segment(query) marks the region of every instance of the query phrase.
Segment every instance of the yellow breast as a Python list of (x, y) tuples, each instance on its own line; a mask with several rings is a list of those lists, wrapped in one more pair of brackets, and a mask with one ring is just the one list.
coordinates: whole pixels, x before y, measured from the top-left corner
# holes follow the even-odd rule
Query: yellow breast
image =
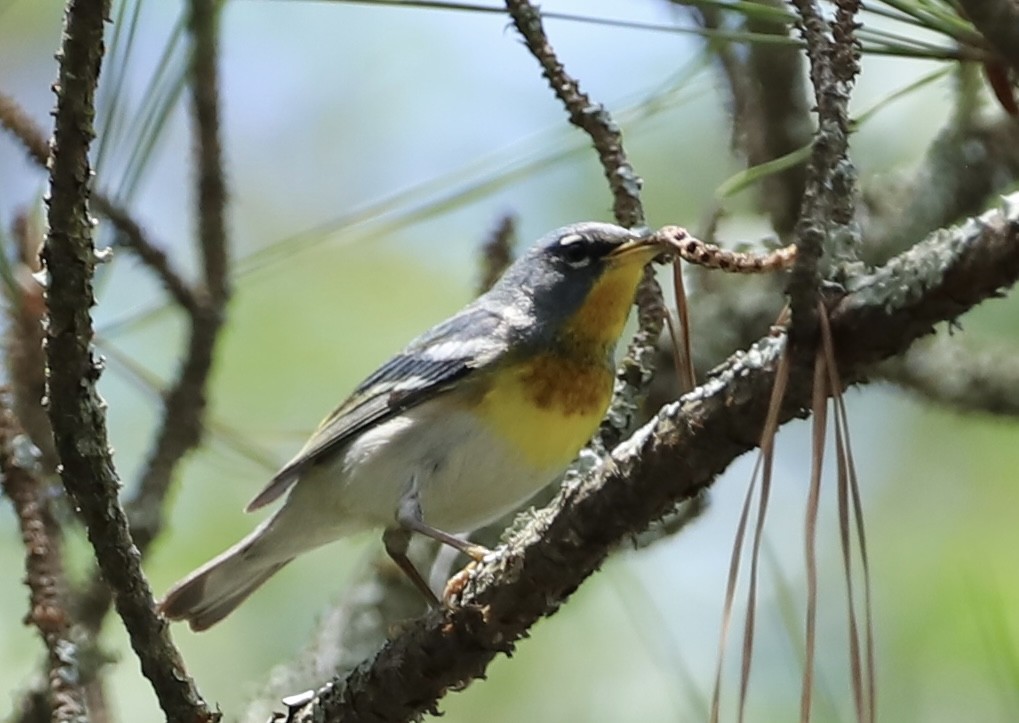
[(529, 465), (540, 470), (558, 469), (566, 466), (593, 435), (610, 402), (613, 376), (612, 371), (601, 364), (592, 365), (554, 354), (545, 354), (496, 374), (476, 410), (498, 435), (512, 445)]
[(483, 394), (478, 411), (500, 435), (514, 446), (529, 464), (542, 470), (565, 467), (594, 434), (611, 400), (614, 374), (611, 365), (611, 351), (623, 330), (643, 268), (640, 262), (608, 269), (589, 292), (584, 303), (563, 327), (554, 349), (495, 374)]

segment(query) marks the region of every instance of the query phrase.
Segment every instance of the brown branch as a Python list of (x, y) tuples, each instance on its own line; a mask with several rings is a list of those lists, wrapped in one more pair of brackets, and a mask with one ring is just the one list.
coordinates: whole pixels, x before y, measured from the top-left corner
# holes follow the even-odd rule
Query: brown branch
[(216, 310), (221, 313), (229, 296), (227, 237), (224, 218), (227, 194), (223, 171), (222, 149), (219, 138), (220, 129), (219, 108), (218, 49), (219, 14), (222, 3), (217, 0), (190, 0), (188, 25), (193, 41), (190, 72), (192, 101), (198, 160), (198, 240), (203, 261), (205, 285)]
[[(794, 345), (815, 336), (817, 321), (817, 301), (822, 274), (821, 257), (827, 250), (831, 259), (845, 262), (856, 260), (858, 235), (852, 225), (855, 212), (855, 171), (848, 158), (849, 116), (848, 107), (851, 88), (858, 69), (858, 48), (854, 36), (857, 1), (845, 0), (839, 2), (835, 20), (830, 24), (825, 21), (815, 0), (794, 0), (800, 19), (800, 29), (806, 43), (818, 119), (818, 128), (812, 147), (799, 219), (796, 228), (797, 257), (787, 287), (793, 319), (790, 335)], [(803, 349), (813, 349), (812, 345), (806, 343)]]
[[(414, 623), (344, 681), (336, 679), (318, 691), (312, 700), (290, 711), (292, 721), (403, 721), (433, 709), (445, 693), (483, 675), (488, 663), (500, 652), (509, 652), (539, 618), (552, 614), (619, 543), (709, 485), (733, 459), (757, 445), (783, 343), (781, 338), (766, 337), (748, 354), (736, 355), (701, 387), (665, 408), (648, 424), (613, 450), (613, 463), (601, 465), (579, 483), (565, 486), (551, 507), (539, 513), (495, 558), (475, 570), (458, 606), (449, 612), (435, 612)], [(929, 334), (936, 323), (954, 318), (985, 299), (996, 297), (1019, 278), (1019, 193), (1001, 210), (991, 211), (957, 229), (939, 232), (863, 280), (858, 290), (833, 304), (830, 313), (839, 366), (846, 380), (858, 382), (872, 363), (904, 351), (917, 338)], [(804, 414), (810, 403), (810, 367), (795, 368), (781, 415), (782, 422)]]
[(115, 241), (135, 254), (143, 264), (154, 273), (173, 300), (193, 318), (199, 314), (202, 306), (201, 300), (195, 292), (175, 269), (163, 248), (150, 240), (147, 234), (131, 216), (127, 210), (102, 193), (94, 194), (93, 205), (96, 212), (110, 221), (116, 232)]
[(606, 109), (580, 90), (579, 83), (568, 74), (558, 59), (544, 32), (539, 10), (525, 0), (505, 0), (507, 9), (528, 48), (541, 65), (543, 73), (553, 91), (567, 109), (570, 122), (587, 133), (592, 139), (614, 199), (613, 211), (616, 221), (628, 228), (643, 226), (646, 220), (640, 198), (642, 179), (636, 174), (623, 149), (621, 132)]
[(34, 217), (21, 213), (14, 221), (12, 235), (16, 243), (17, 259), (12, 261), (14, 283), (6, 288), (8, 323), (5, 332), (4, 360), (12, 393), (12, 406), (16, 419), (41, 453), (43, 470), (51, 476), (57, 470), (57, 460), (48, 416), (43, 406), (45, 391), (45, 359), (43, 349), (43, 322), (45, 315), (44, 291), (36, 276), (41, 269), (39, 255), (43, 239), (41, 224), (33, 223)]
[(20, 141), (31, 159), (45, 170), (49, 155), (49, 146), (45, 135), (34, 121), (13, 98), (4, 93), (0, 93), (0, 127), (4, 128)]
[(219, 718), (203, 702), (169, 638), (166, 623), (154, 614), (152, 597), (118, 499), (119, 483), (110, 453), (103, 403), (95, 389), (101, 368), (92, 351), (93, 327), (89, 310), (94, 303), (92, 280), (96, 262), (88, 204), (91, 175), (87, 151), (93, 138), (94, 96), (103, 53), (103, 23), (110, 10), (107, 0), (72, 0), (68, 3), (60, 53), (48, 204), (49, 233), (42, 256), (49, 279), (46, 299), (49, 312), (46, 340), (49, 410), (64, 485), (83, 518), (101, 573), (115, 593), (116, 606), (130, 636), (131, 643), (166, 715), (172, 720), (209, 721)]
[(40, 478), (38, 452), (22, 431), (6, 400), (0, 401), (0, 470), (4, 491), (12, 501), (18, 520), (26, 553), (26, 582), (30, 591), (30, 607), (26, 621), (38, 629), (47, 650), (47, 677), (48, 687), (45, 705), (52, 721), (82, 722), (87, 720), (84, 694), (78, 683), (81, 679), (77, 658), (77, 647), (71, 637), (71, 619), (65, 601), (66, 587), (59, 536), (54, 533), (57, 528), (48, 508), (46, 486)]

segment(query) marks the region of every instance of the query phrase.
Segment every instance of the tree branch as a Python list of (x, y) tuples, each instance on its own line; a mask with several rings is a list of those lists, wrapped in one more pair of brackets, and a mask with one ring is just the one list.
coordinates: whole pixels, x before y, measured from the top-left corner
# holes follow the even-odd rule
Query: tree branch
[(109, 3), (102, 0), (70, 0), (67, 6), (60, 62), (48, 202), (49, 234), (42, 254), (49, 281), (46, 299), (50, 316), (46, 336), (49, 412), (64, 485), (80, 511), (103, 576), (115, 593), (116, 607), (127, 629), (134, 649), (168, 719), (211, 722), (219, 717), (205, 705), (185, 670), (179, 654), (168, 638), (167, 624), (154, 614), (152, 597), (117, 496), (119, 483), (110, 454), (103, 403), (95, 389), (101, 367), (92, 352), (93, 328), (89, 310), (94, 303), (92, 279), (96, 262), (88, 204), (91, 175), (87, 151), (93, 138), (94, 96), (103, 54), (103, 22), (109, 11)]
[[(613, 451), (611, 464), (602, 464), (578, 483), (564, 487), (557, 499), (497, 553), (495, 559), (474, 570), (456, 610), (433, 613), (413, 623), (344, 681), (335, 678), (308, 702), (291, 709), (288, 721), (403, 721), (431, 710), (445, 693), (481, 676), (495, 654), (509, 651), (540, 617), (552, 614), (620, 542), (710, 485), (733, 459), (756, 446), (767, 409), (777, 360), (784, 344), (781, 338), (765, 337), (748, 353), (737, 354), (702, 386), (664, 409), (649, 423)], [(860, 282), (856, 291), (833, 303), (830, 314), (842, 378), (857, 382), (872, 363), (901, 352), (940, 321), (951, 320), (985, 299), (992, 298), (1019, 279), (1019, 194), (1013, 194), (1002, 209), (991, 211), (957, 229), (938, 232)], [(782, 422), (804, 414), (810, 403), (811, 375), (808, 367), (795, 368), (781, 413)]]
[(978, 213), (989, 197), (1014, 183), (1019, 176), (1019, 126), (1012, 117), (1003, 116), (991, 120), (966, 118), (954, 120), (941, 131), (928, 148), (919, 166), (909, 179), (871, 182), (864, 191), (861, 207), (861, 222), (864, 228), (863, 258), (869, 263), (880, 264), (905, 249), (917, 239), (964, 216)]
[(640, 194), (643, 181), (635, 172), (622, 147), (622, 134), (606, 109), (580, 90), (579, 83), (568, 74), (558, 59), (544, 31), (539, 10), (525, 0), (506, 0), (506, 6), (515, 26), (522, 36), (528, 48), (541, 65), (544, 75), (553, 91), (567, 109), (570, 122), (587, 133), (591, 138), (600, 160), (614, 200), (613, 210), (615, 219), (622, 225), (629, 228), (644, 226), (645, 220)]
[(849, 115), (848, 106), (852, 85), (858, 70), (858, 50), (854, 36), (854, 18), (859, 4), (854, 0), (839, 1), (835, 19), (830, 26), (814, 0), (794, 0), (800, 19), (800, 28), (806, 44), (818, 118), (818, 128), (813, 142), (799, 218), (796, 227), (797, 257), (787, 287), (793, 322), (790, 334), (794, 344), (814, 338), (818, 291), (822, 276), (820, 264), (822, 255), (827, 251), (832, 259), (844, 261), (857, 258), (858, 235), (852, 227), (855, 211), (855, 172), (848, 158)]

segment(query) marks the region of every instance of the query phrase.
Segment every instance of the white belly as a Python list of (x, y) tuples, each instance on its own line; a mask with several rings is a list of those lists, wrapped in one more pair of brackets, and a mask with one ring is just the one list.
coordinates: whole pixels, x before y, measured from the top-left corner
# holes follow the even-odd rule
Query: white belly
[(447, 532), (465, 532), (484, 525), (520, 505), (560, 474), (561, 469), (535, 469), (473, 417), (439, 400), (423, 404), (366, 432), (330, 461), (309, 469), (295, 485), (287, 504), (317, 511), (310, 515), (344, 528), (392, 526), (400, 498), (414, 485), (417, 490), (424, 522)]

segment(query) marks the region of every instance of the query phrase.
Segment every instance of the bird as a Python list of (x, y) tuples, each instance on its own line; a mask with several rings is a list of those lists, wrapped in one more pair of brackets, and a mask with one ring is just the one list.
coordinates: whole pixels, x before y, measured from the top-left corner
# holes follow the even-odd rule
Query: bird
[(414, 340), (362, 382), (319, 426), (304, 446), (247, 506), (249, 513), (285, 497), (281, 506), (244, 539), (173, 585), (157, 608), (169, 620), (186, 620), (195, 632), (220, 622), (283, 566), (304, 552), (367, 529), (381, 529), (385, 551), (432, 604), (439, 600), (406, 555), (414, 532), (450, 546), (478, 561), (489, 551), (454, 533), (468, 533), (515, 509), (560, 475), (594, 434), (610, 403), (614, 381), (614, 351), (630, 312), (644, 267), (663, 251), (655, 236), (608, 223), (582, 222), (551, 231), (520, 256), (488, 291)]

